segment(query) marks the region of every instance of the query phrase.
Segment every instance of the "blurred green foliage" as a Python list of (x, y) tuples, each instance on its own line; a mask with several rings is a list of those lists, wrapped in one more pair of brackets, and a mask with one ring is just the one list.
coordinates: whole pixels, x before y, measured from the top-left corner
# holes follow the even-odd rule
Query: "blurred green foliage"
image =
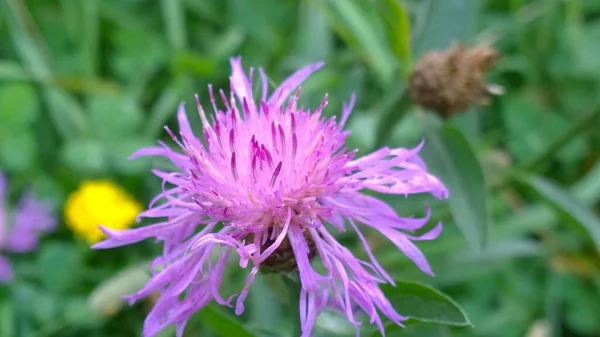
[[(398, 282), (399, 288), (384, 288), (399, 312), (413, 317), (402, 330), (388, 325), (389, 336), (600, 336), (600, 219), (600, 176), (598, 118), (600, 111), (600, 2), (583, 0), (280, 0), (161, 0), (1, 0), (0, 9), (0, 168), (9, 174), (14, 192), (32, 183), (38, 194), (54, 200), (58, 211), (67, 194), (82, 180), (107, 176), (121, 183), (146, 204), (160, 188), (158, 180), (149, 176), (149, 167), (165, 165), (159, 161), (126, 159), (133, 151), (165, 137), (162, 126), (174, 126), (176, 105), (185, 100), (192, 108), (194, 92), (207, 102), (207, 84), (228, 89), (228, 57), (241, 54), (245, 66), (264, 66), (273, 84), (306, 63), (322, 60), (327, 64), (303, 86), (302, 103), (313, 107), (329, 92), (328, 114), (339, 114), (342, 105), (356, 91), (358, 105), (349, 121), (349, 146), (365, 154), (379, 146), (413, 146), (425, 137), (424, 159), (451, 189), (448, 203), (418, 196), (409, 199), (381, 196), (403, 215), (423, 215), (423, 202), (430, 203), (435, 220), (444, 220), (445, 231), (437, 241), (420, 243), (436, 273), (435, 279), (422, 274), (385, 240), (366, 231), (377, 256)], [(0, 288), (0, 337), (141, 336), (141, 326), (151, 303), (141, 302), (129, 308), (119, 297), (135, 290), (146, 280), (143, 264), (160, 249), (150, 242), (110, 251), (92, 251), (64, 227), (44, 240), (37, 252), (14, 257), (18, 277), (11, 286)], [(473, 108), (446, 121), (414, 106), (406, 96), (407, 75), (424, 52), (448, 47), (452, 41), (493, 44), (504, 56), (488, 79), (505, 87), (507, 94), (495, 98), (489, 106)], [(186, 336), (292, 336), (294, 305), (276, 296), (286, 291), (280, 280), (260, 274), (249, 296), (244, 315), (238, 318), (224, 308), (209, 305), (188, 324)], [(316, 322), (315, 336), (353, 336), (355, 330), (334, 313), (324, 312)], [(243, 278), (233, 270), (224, 288), (238, 290)], [(372, 326), (364, 325), (363, 335), (378, 335)], [(361, 245), (351, 238), (341, 238), (350, 246)], [(200, 131), (198, 118), (192, 118), (193, 128)], [(160, 336), (175, 335), (171, 329)]]

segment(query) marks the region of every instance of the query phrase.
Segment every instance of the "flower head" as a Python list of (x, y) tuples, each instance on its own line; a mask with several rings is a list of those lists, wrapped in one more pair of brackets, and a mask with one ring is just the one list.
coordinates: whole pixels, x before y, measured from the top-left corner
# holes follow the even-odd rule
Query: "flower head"
[(129, 195), (125, 189), (108, 180), (90, 180), (82, 183), (77, 190), (70, 194), (65, 205), (65, 218), (67, 226), (78, 236), (85, 239), (91, 243), (95, 243), (104, 238), (104, 235), (98, 226), (102, 225), (108, 228), (117, 230), (129, 228), (135, 222), (135, 218), (143, 209), (142, 205)]
[[(7, 208), (7, 200), (6, 179), (0, 171), (0, 252), (3, 251), (15, 253), (22, 253), (29, 252), (35, 249), (38, 243), (38, 237), (40, 233), (52, 231), (56, 223), (55, 219), (52, 215), (51, 205), (46, 202), (36, 200), (31, 192), (27, 192), (22, 195), (17, 208), (14, 212), (10, 212)], [(0, 254), (0, 282), (6, 282), (12, 280), (12, 268), (9, 260)]]
[[(374, 257), (361, 231), (361, 227), (369, 227), (378, 231), (389, 239), (426, 273), (432, 272), (425, 258), (412, 241), (433, 239), (441, 232), (441, 224), (419, 237), (411, 233), (425, 225), (428, 219), (401, 218), (389, 205), (374, 197), (363, 194), (363, 190), (402, 195), (427, 192), (441, 198), (447, 195), (446, 189), (437, 178), (429, 174), (417, 155), (422, 145), (413, 149), (385, 148), (355, 160), (355, 152), (344, 149), (344, 141), (348, 133), (343, 127), (354, 105), (354, 98), (344, 107), (340, 121), (322, 116), (328, 98), (313, 112), (297, 105), (299, 91), (293, 92), (310, 74), (321, 67), (322, 63), (306, 66), (289, 77), (269, 96), (265, 73), (260, 69), (262, 92), (260, 102), (252, 98), (252, 69), (248, 77), (242, 68), (241, 59), (233, 58), (230, 81), (233, 92), (229, 98), (220, 90), (224, 110), (219, 109), (211, 86), (209, 92), (214, 115), (209, 118), (197, 98), (199, 114), (203, 124), (203, 141), (193, 134), (182, 104), (177, 114), (180, 138), (166, 129), (181, 150), (177, 152), (161, 141), (159, 147), (141, 149), (134, 156), (161, 156), (170, 160), (176, 168), (172, 172), (153, 170), (163, 181), (163, 190), (139, 216), (156, 219), (153, 225), (122, 231), (102, 228), (109, 238), (94, 247), (107, 248), (131, 244), (151, 237), (164, 242), (164, 253), (152, 263), (153, 276), (143, 288), (128, 298), (133, 302), (154, 292), (161, 292), (160, 298), (144, 322), (144, 337), (153, 336), (169, 324), (175, 324), (180, 337), (189, 317), (213, 300), (221, 304), (234, 306), (237, 314), (244, 312), (244, 302), (255, 276), (260, 270), (277, 271), (297, 270), (302, 286), (299, 302), (303, 336), (310, 336), (316, 315), (326, 307), (338, 308), (354, 325), (360, 324), (356, 309), (361, 309), (383, 330), (380, 312), (399, 325), (403, 319), (392, 307), (377, 285), (393, 281)], [(231, 257), (237, 257), (241, 268), (249, 269), (245, 285), (236, 299), (223, 297), (219, 291), (227, 261)], [(362, 261), (336, 240), (333, 233), (348, 230), (356, 232), (370, 260)], [(320, 261), (327, 272), (320, 274), (312, 268), (311, 259)]]

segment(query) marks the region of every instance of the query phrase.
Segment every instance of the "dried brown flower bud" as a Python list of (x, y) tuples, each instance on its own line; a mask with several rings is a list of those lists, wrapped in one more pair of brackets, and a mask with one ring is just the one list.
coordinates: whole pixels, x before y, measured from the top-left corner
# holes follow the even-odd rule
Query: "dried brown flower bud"
[(464, 111), (473, 104), (486, 105), (489, 101), (487, 94), (496, 91), (485, 84), (485, 74), (500, 59), (500, 54), (494, 49), (488, 46), (469, 48), (461, 44), (455, 44), (445, 51), (435, 51), (427, 53), (419, 60), (410, 76), (409, 84), (411, 99), (427, 109), (435, 110), (446, 116), (450, 116), (460, 111)]

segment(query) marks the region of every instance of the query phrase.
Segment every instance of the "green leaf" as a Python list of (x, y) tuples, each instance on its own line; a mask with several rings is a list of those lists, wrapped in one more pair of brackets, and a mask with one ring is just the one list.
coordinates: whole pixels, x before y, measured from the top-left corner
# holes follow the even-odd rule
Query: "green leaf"
[(255, 0), (250, 2), (245, 0), (229, 0), (225, 2), (228, 9), (226, 19), (245, 32), (253, 47), (247, 50), (244, 57), (247, 59), (252, 59), (253, 53), (260, 52), (261, 57), (265, 57), (271, 53), (277, 53), (285, 44), (289, 38), (289, 32), (292, 27), (293, 20), (265, 20), (264, 16), (266, 12), (271, 18), (291, 18), (295, 13), (295, 3), (286, 1)]
[(234, 55), (243, 43), (245, 39), (245, 31), (238, 27), (232, 26), (234, 27), (230, 27), (221, 34), (217, 36), (213, 44), (208, 52), (210, 56), (213, 60), (224, 60), (228, 59), (232, 55)]
[(187, 39), (185, 25), (185, 20), (184, 9), (179, 0), (162, 0), (161, 2), (163, 17), (166, 27), (166, 33), (172, 47), (176, 50), (181, 50), (186, 48), (187, 43)]
[(362, 153), (366, 153), (363, 151), (370, 151), (374, 147), (377, 135), (376, 130), (378, 118), (374, 114), (364, 113), (358, 113), (349, 121), (347, 129), (351, 132), (347, 140), (347, 146), (351, 149), (358, 149)]
[(0, 79), (8, 81), (26, 81), (31, 80), (31, 75), (17, 62), (6, 60), (0, 60)]
[[(50, 83), (52, 75), (51, 70), (38, 42), (33, 39), (28, 32), (23, 16), (23, 12), (16, 1), (5, 2), (9, 10), (6, 15), (12, 41), (21, 60), (35, 79), (43, 83)], [(49, 108), (51, 117), (55, 127), (66, 138), (72, 138), (86, 132), (87, 128), (87, 122), (86, 117), (76, 101), (68, 93), (50, 86), (45, 86), (42, 90), (44, 98)]]
[(15, 83), (13, 84), (5, 84), (0, 87), (0, 121), (0, 135), (1, 135), (28, 127), (35, 120), (39, 113), (40, 103), (34, 88), (31, 85), (22, 83)]
[(69, 299), (65, 304), (64, 312), (65, 320), (71, 325), (78, 327), (82, 327), (86, 328), (95, 327), (102, 323), (102, 318), (89, 304), (85, 297), (75, 297)]
[(102, 143), (97, 140), (87, 139), (82, 139), (69, 142), (63, 148), (61, 152), (61, 157), (65, 164), (71, 169), (79, 173), (87, 175), (93, 174), (104, 173), (107, 169), (108, 165), (106, 149)]
[(485, 181), (482, 168), (471, 146), (463, 134), (456, 127), (449, 125), (441, 125), (428, 114), (422, 114), (426, 142), (422, 154), (431, 171), (439, 177), (449, 190), (449, 196), (448, 201), (453, 218), (467, 240), (476, 251), (483, 249), (487, 242), (490, 218), (488, 207)]
[(560, 212), (565, 214), (584, 229), (591, 237), (596, 249), (600, 250), (600, 220), (589, 207), (579, 200), (569, 192), (551, 181), (539, 176), (528, 176), (518, 176), (519, 180), (532, 188), (536, 192), (546, 201), (550, 203), (554, 208)]
[[(508, 95), (502, 98), (503, 103), (502, 115), (507, 130), (506, 143), (508, 149), (517, 162), (525, 162), (545, 151), (549, 140), (555, 137), (549, 135), (564, 133), (580, 116), (567, 118), (551, 111), (532, 96), (520, 95)], [(557, 153), (558, 159), (564, 162), (572, 162), (581, 159), (587, 152), (587, 145), (583, 136), (576, 136)]]
[(385, 0), (385, 5), (380, 12), (385, 20), (390, 41), (390, 44), (394, 53), (398, 60), (402, 62), (404, 69), (409, 70), (412, 62), (411, 57), (410, 32), (410, 20), (407, 12), (400, 0)]
[[(82, 9), (82, 27), (80, 28), (83, 32), (81, 40), (81, 51), (80, 55), (84, 74), (88, 83), (95, 77), (98, 69), (98, 58), (101, 54), (98, 52), (99, 46), (99, 29), (100, 25), (99, 14), (100, 0), (89, 0), (81, 3)], [(90, 90), (89, 85), (86, 90)]]
[(20, 172), (31, 168), (35, 159), (36, 147), (34, 136), (32, 132), (27, 130), (11, 135), (7, 138), (2, 137), (0, 140), (0, 162), (4, 170), (14, 172)]
[(61, 205), (66, 199), (66, 193), (65, 189), (59, 182), (46, 172), (40, 172), (35, 176), (31, 182), (36, 196), (41, 199), (47, 200), (51, 200), (55, 205)]
[[(252, 291), (248, 294), (249, 306), (247, 307), (249, 319), (246, 325), (254, 331), (268, 331), (278, 336), (291, 336), (290, 325), (297, 321), (299, 317), (292, 317), (293, 309), (288, 313), (282, 301), (286, 299), (292, 299), (292, 296), (286, 296), (287, 292), (282, 278), (278, 275), (271, 275), (258, 273), (252, 287)], [(297, 299), (294, 298), (295, 307), (298, 307)]]
[(94, 135), (101, 139), (105, 139), (114, 141), (118, 141), (135, 133), (142, 122), (143, 114), (139, 106), (129, 97), (112, 95), (92, 96), (90, 102), (90, 119), (92, 131)]
[(80, 254), (75, 246), (69, 243), (65, 243), (51, 242), (41, 246), (38, 259), (38, 268), (40, 276), (40, 281), (45, 288), (55, 293), (65, 293), (71, 290), (73, 286), (77, 283), (80, 274), (81, 266)]
[(593, 22), (581, 27), (580, 34), (577, 39), (571, 39), (567, 36), (565, 38), (572, 47), (571, 49), (572, 59), (568, 62), (573, 74), (580, 78), (591, 78), (596, 79), (600, 74), (600, 61), (597, 56), (600, 51), (600, 46), (596, 42), (600, 36), (600, 24), (596, 22)]
[(415, 56), (419, 57), (425, 52), (435, 49), (445, 49), (453, 42), (465, 42), (475, 31), (477, 22), (477, 18), (481, 7), (482, 1), (472, 0), (428, 0), (429, 4), (426, 8), (426, 12), (413, 30), (415, 34), (413, 51)]
[[(434, 324), (411, 324), (413, 325), (408, 325), (404, 328), (398, 328), (387, 334), (386, 336), (391, 337), (440, 337), (451, 336), (448, 332), (448, 328), (446, 326)], [(374, 337), (379, 337), (382, 335), (378, 332), (377, 332), (371, 336)]]
[(86, 134), (88, 130), (88, 120), (80, 104), (70, 95), (66, 92), (55, 88), (47, 88), (43, 90), (43, 95), (49, 110), (52, 121), (57, 129), (65, 139), (74, 139)]
[(164, 90), (160, 95), (150, 112), (150, 115), (145, 123), (145, 135), (151, 138), (153, 138), (160, 134), (168, 119), (176, 115), (177, 104), (182, 101), (182, 95), (191, 82), (188, 77), (183, 75), (175, 78)]
[[(128, 92), (134, 92), (136, 97), (140, 97), (147, 84), (165, 64), (172, 50), (160, 37), (158, 33), (149, 33), (146, 28), (128, 26), (123, 22), (129, 22), (129, 15), (121, 16), (122, 12), (114, 9), (111, 14), (119, 14), (115, 17), (111, 18), (114, 24), (118, 25), (119, 29), (119, 34), (112, 34), (110, 38), (115, 47), (114, 54), (110, 55), (108, 59), (111, 71), (114, 75), (113, 76), (128, 84)], [(109, 3), (103, 2), (103, 7), (110, 7)]]
[(231, 336), (242, 337), (254, 337), (255, 335), (245, 328), (243, 324), (227, 314), (223, 313), (222, 311), (211, 304), (203, 308), (198, 314), (203, 323), (219, 336), (227, 337)]
[(15, 313), (14, 307), (12, 301), (2, 301), (0, 304), (0, 322), (3, 322), (0, 325), (0, 336), (5, 336), (10, 337), (14, 336), (14, 329), (15, 331), (14, 323), (15, 319), (14, 318)]
[(213, 76), (217, 68), (214, 59), (206, 56), (199, 55), (195, 53), (184, 51), (175, 52), (170, 64), (174, 74), (194, 74), (200, 77), (204, 77)]
[(377, 75), (382, 82), (387, 84), (391, 82), (397, 67), (397, 63), (386, 39), (385, 28), (379, 15), (370, 1), (361, 1), (329, 0), (322, 3), (315, 2), (323, 12), (326, 18), (336, 30), (338, 34), (352, 46), (357, 49), (368, 65)]
[(382, 290), (393, 306), (398, 313), (404, 316), (408, 316), (412, 322), (433, 323), (454, 326), (472, 326), (466, 314), (459, 304), (443, 293), (427, 285), (421, 283), (406, 281), (397, 281), (395, 287), (391, 285), (386, 285), (382, 286)]
[(55, 321), (62, 310), (60, 300), (52, 292), (36, 286), (31, 286), (27, 288), (30, 293), (29, 297), (35, 300), (36, 305), (29, 310), (31, 318), (42, 325), (49, 324)]
[(35, 298), (32, 294), (32, 289), (28, 284), (16, 282), (12, 290), (14, 307), (14, 337), (29, 336), (33, 336), (33, 328), (30, 315), (30, 309), (31, 303), (35, 303)]
[(104, 316), (111, 316), (116, 314), (126, 302), (123, 298), (123, 296), (130, 294), (140, 289), (149, 280), (148, 263), (141, 264), (128, 267), (99, 285), (90, 293), (88, 300), (89, 307), (95, 312)]
[[(491, 228), (491, 236), (495, 238), (514, 236), (531, 233), (543, 229), (549, 229), (558, 224), (558, 220), (554, 211), (547, 205), (539, 204), (526, 207), (515, 214), (511, 212), (510, 214), (501, 218), (497, 221), (497, 225)], [(600, 198), (600, 161), (583, 177), (579, 180), (569, 189), (569, 193), (589, 207), (597, 203)]]
[(24, 16), (25, 11), (20, 6), (18, 1), (11, 0), (3, 2), (6, 9), (2, 11), (5, 16), (7, 25), (11, 39), (18, 55), (31, 74), (38, 80), (45, 80), (50, 78), (51, 72), (39, 45), (39, 41), (37, 41), (29, 34)]
[(138, 174), (146, 172), (150, 169), (151, 165), (152, 159), (148, 157), (143, 157), (130, 160), (129, 158), (133, 153), (142, 148), (156, 145), (156, 141), (141, 137), (130, 137), (117, 142), (111, 142), (106, 144), (108, 162), (116, 172), (123, 174)]
[(597, 314), (600, 310), (600, 304), (597, 300), (597, 293), (582, 280), (572, 275), (564, 276), (563, 284), (564, 300), (564, 320), (569, 329), (581, 335), (594, 335), (600, 327), (600, 323), (597, 318)]
[(296, 46), (298, 50), (298, 56), (304, 62), (308, 63), (326, 60), (331, 55), (333, 48), (334, 37), (330, 27), (327, 23), (322, 14), (313, 6), (307, 1), (299, 3), (298, 17), (298, 26)]

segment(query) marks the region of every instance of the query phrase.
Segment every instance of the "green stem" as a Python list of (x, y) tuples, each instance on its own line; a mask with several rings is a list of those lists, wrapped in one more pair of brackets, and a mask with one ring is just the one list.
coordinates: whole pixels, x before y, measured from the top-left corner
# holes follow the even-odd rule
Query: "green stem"
[(407, 87), (401, 86), (392, 97), (380, 103), (380, 105), (373, 110), (378, 111), (382, 111), (384, 114), (377, 127), (376, 134), (376, 149), (385, 145), (388, 140), (392, 137), (391, 133), (394, 127), (400, 119), (404, 116), (411, 106), (411, 102)]
[(293, 326), (292, 336), (296, 337), (302, 334), (300, 318), (299, 301), (301, 290), (301, 284), (298, 273), (290, 274), (282, 274), (283, 283), (284, 283), (287, 289), (288, 297), (289, 301), (288, 302), (289, 312), (293, 318), (294, 323)]

